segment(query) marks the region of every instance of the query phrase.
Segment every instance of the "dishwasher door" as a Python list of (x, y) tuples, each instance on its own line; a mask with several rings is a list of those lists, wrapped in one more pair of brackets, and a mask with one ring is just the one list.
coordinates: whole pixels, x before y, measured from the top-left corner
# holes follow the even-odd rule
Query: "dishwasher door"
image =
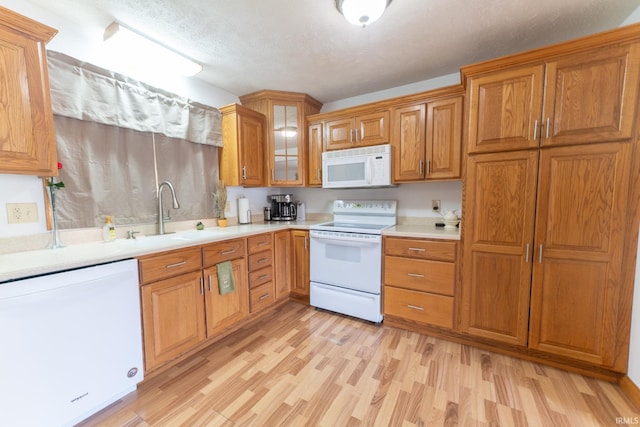
[(137, 260), (127, 260), (0, 284), (0, 426), (61, 426), (72, 425), (88, 417), (133, 390), (143, 378), (142, 344)]

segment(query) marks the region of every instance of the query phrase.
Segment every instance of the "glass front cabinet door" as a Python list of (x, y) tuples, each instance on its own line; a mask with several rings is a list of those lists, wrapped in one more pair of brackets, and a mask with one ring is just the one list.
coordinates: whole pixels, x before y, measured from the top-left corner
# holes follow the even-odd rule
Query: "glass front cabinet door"
[(239, 97), (242, 105), (263, 114), (267, 117), (267, 145), (264, 152), (269, 154), (265, 160), (265, 179), (269, 186), (306, 186), (307, 165), (305, 121), (305, 116), (318, 113), (323, 104), (306, 94), (280, 91), (264, 90)]

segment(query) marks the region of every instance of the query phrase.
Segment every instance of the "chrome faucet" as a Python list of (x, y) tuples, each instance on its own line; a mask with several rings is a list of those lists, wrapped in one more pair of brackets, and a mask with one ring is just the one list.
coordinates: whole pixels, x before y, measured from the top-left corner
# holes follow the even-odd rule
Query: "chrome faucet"
[(173, 200), (173, 209), (179, 209), (180, 207), (173, 185), (168, 181), (163, 181), (159, 186), (157, 191), (158, 203), (158, 234), (161, 235), (165, 234), (164, 225), (163, 209), (162, 196), (162, 191), (166, 185), (170, 189)]

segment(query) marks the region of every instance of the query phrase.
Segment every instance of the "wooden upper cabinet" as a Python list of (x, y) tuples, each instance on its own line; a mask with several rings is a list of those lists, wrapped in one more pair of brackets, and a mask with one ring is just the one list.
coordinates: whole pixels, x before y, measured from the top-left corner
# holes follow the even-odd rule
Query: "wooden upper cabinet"
[(602, 142), (626, 141), (631, 138), (635, 116), (638, 87), (640, 76), (640, 44), (603, 48), (581, 55), (572, 56), (557, 61), (546, 63), (545, 96), (541, 137), (541, 146), (569, 145)]
[(460, 178), (461, 172), (462, 128), (463, 96), (457, 96), (452, 98), (435, 101), (427, 103), (426, 136), (427, 163), (426, 174), (426, 179), (437, 179)]
[(389, 142), (390, 134), (390, 114), (389, 109), (377, 112), (362, 114), (352, 117), (345, 117), (333, 119), (329, 119), (325, 121), (325, 150), (331, 150), (353, 148), (364, 146), (385, 144)]
[(308, 169), (307, 186), (322, 186), (322, 154), (324, 146), (323, 137), (323, 122), (313, 123), (308, 125)]
[(418, 181), (426, 179), (456, 179), (461, 177), (463, 95), (440, 99), (421, 104), (393, 109), (394, 128), (392, 142), (394, 152), (393, 157), (393, 166), (394, 182), (403, 182)]
[(470, 156), (467, 160), (467, 172), (465, 186), (465, 241), (463, 249), (463, 266), (461, 287), (460, 326), (462, 331), (473, 335), (521, 346), (527, 345), (532, 257), (539, 150), (521, 151)]
[(468, 132), (467, 149), (468, 153), (492, 152), (525, 149), (538, 147), (539, 126), (541, 118), (544, 75), (544, 64), (497, 71), (469, 79), (467, 92), (468, 114)]
[(221, 108), (223, 141), (224, 145), (219, 154), (220, 177), (227, 185), (236, 186), (264, 186), (264, 152), (266, 148), (265, 134), (266, 130), (266, 119), (264, 115), (236, 104), (232, 104)]
[(622, 338), (617, 332), (623, 315), (618, 307), (624, 286), (623, 250), (632, 146), (621, 142), (556, 148), (541, 150), (535, 238), (535, 256), (533, 266), (529, 347), (539, 350), (625, 371), (627, 367), (625, 362), (620, 366), (614, 366), (618, 339)]
[(608, 47), (600, 47), (577, 54), (568, 54), (547, 62), (521, 67), (504, 69), (469, 77), (467, 94), (468, 104), (468, 153), (496, 152), (550, 146), (585, 144), (604, 142), (630, 141), (635, 118), (640, 74), (640, 43)]
[(0, 173), (58, 176), (57, 159), (46, 57), (45, 45), (58, 31), (4, 8), (0, 7), (0, 85), (2, 89), (2, 114), (0, 114)]
[(244, 95), (240, 97), (242, 105), (252, 110), (257, 111), (265, 115), (267, 119), (267, 156), (265, 161), (266, 173), (266, 180), (269, 186), (304, 186), (307, 175), (307, 150), (305, 120), (307, 115), (317, 114), (323, 104), (306, 94), (280, 91), (264, 90), (255, 93)]
[(415, 181), (423, 180), (425, 176), (426, 154), (426, 148), (425, 133), (426, 129), (425, 122), (426, 118), (425, 113), (426, 109), (424, 104), (410, 106), (394, 109), (393, 155), (392, 157), (393, 165), (393, 176), (394, 182)]

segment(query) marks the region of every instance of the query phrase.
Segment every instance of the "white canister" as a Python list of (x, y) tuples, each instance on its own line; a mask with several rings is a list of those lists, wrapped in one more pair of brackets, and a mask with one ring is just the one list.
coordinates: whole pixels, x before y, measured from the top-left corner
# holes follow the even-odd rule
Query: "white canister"
[(247, 197), (238, 198), (238, 222), (241, 224), (247, 224), (251, 222), (249, 205), (249, 201)]
[(306, 216), (305, 207), (305, 206), (304, 202), (297, 202), (297, 207), (296, 205), (297, 211), (296, 220), (299, 221), (304, 221)]

